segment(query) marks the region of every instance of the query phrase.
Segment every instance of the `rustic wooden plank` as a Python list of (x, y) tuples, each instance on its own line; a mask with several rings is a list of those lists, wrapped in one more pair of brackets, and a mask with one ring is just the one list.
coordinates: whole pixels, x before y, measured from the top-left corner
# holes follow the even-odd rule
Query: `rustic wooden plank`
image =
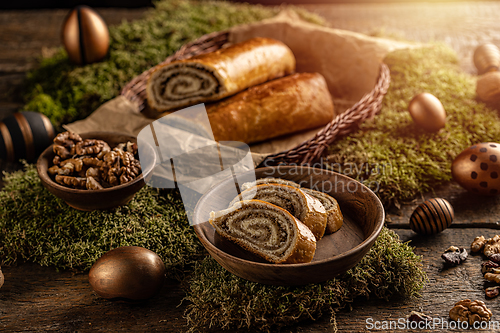
[[(91, 290), (86, 274), (74, 274), (70, 272), (58, 272), (52, 268), (41, 267), (33, 264), (25, 264), (17, 267), (4, 267), (5, 284), (0, 291), (0, 328), (9, 331), (23, 330), (36, 331), (51, 330), (62, 332), (69, 329), (81, 332), (89, 332), (99, 330), (120, 332), (121, 331), (160, 330), (164, 332), (177, 332), (186, 330), (186, 322), (183, 316), (185, 304), (180, 305), (184, 294), (177, 282), (169, 281), (162, 289), (159, 295), (144, 303), (132, 304), (105, 300), (99, 297)], [(476, 235), (493, 236), (496, 232), (489, 229), (449, 229), (440, 234), (426, 237), (417, 235), (409, 230), (397, 230), (402, 240), (411, 242), (416, 248), (416, 253), (423, 256), (424, 268), (429, 277), (429, 282), (422, 292), (422, 297), (408, 300), (387, 302), (373, 299), (368, 301), (363, 298), (357, 300), (353, 305), (353, 311), (343, 310), (336, 315), (339, 332), (359, 332), (366, 331), (366, 319), (371, 318), (378, 321), (405, 318), (412, 310), (425, 312), (435, 318), (448, 320), (448, 312), (455, 302), (466, 298), (484, 300), (494, 314), (493, 320), (500, 320), (500, 304), (497, 299), (485, 300), (484, 292), (485, 282), (480, 271), (480, 264), (485, 260), (479, 255), (470, 256), (463, 265), (448, 269), (440, 257), (442, 252), (451, 245), (468, 248)], [(283, 332), (322, 332), (330, 330), (329, 316), (327, 315), (316, 322), (305, 322), (287, 329)]]

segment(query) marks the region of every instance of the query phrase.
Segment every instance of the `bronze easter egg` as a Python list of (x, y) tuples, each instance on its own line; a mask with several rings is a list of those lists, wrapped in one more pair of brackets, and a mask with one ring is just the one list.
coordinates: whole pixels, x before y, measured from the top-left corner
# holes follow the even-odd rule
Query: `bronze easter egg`
[(500, 66), (500, 49), (495, 45), (490, 43), (486, 43), (479, 46), (475, 49), (473, 56), (473, 61), (476, 68), (477, 68), (478, 74), (483, 74), (487, 72), (499, 70)]
[(134, 246), (124, 246), (109, 251), (96, 261), (89, 273), (89, 282), (95, 292), (102, 297), (109, 299), (144, 300), (152, 297), (160, 291), (165, 279), (165, 265), (157, 254), (145, 248)]
[(452, 224), (454, 216), (454, 212), (453, 208), (449, 202), (442, 198), (434, 198), (428, 200), (421, 204), (415, 209), (410, 218), (410, 228), (417, 233), (426, 235), (439, 233), (450, 226)]
[(451, 171), (454, 180), (464, 188), (470, 192), (485, 195), (496, 195), (500, 193), (500, 143), (487, 142), (474, 145), (466, 149), (457, 156), (452, 163)]
[(78, 6), (69, 13), (64, 22), (62, 30), (62, 41), (70, 59), (74, 63), (80, 65), (88, 64), (102, 60), (106, 55), (108, 51), (110, 42), (108, 27), (100, 15), (92, 9), (86, 6)]
[(441, 102), (432, 94), (423, 92), (413, 97), (408, 106), (408, 111), (416, 124), (429, 132), (436, 132), (445, 126), (446, 120), (446, 112)]

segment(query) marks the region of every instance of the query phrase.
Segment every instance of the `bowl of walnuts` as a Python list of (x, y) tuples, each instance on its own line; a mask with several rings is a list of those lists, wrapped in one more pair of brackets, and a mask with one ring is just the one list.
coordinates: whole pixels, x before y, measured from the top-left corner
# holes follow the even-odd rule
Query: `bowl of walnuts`
[(54, 139), (54, 143), (41, 154), (37, 161), (37, 171), (43, 185), (50, 192), (63, 200), (70, 206), (77, 209), (86, 211), (110, 209), (127, 204), (133, 197), (145, 184), (144, 178), (151, 172), (155, 164), (156, 159), (153, 147), (146, 145), (141, 145), (141, 154), (150, 158), (143, 159), (139, 163), (137, 150), (138, 150), (136, 137), (118, 133), (106, 132), (88, 132), (80, 135), (72, 132), (64, 132), (58, 134)]

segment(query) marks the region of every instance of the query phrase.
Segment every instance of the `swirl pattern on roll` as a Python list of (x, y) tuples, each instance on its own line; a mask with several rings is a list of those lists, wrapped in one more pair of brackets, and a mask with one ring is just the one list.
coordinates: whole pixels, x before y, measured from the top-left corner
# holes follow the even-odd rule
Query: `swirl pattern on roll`
[(269, 203), (258, 200), (244, 200), (227, 209), (217, 212), (211, 212), (209, 221), (219, 235), (231, 241), (273, 263), (295, 263), (310, 262), (313, 258), (316, 247), (316, 239), (310, 230), (301, 222), (285, 210)]
[(317, 240), (321, 239), (325, 232), (327, 220), (326, 212), (320, 201), (306, 194), (298, 188), (279, 184), (262, 184), (249, 188), (233, 199), (229, 206), (231, 206), (240, 201), (254, 199), (271, 203), (286, 210), (296, 218), (306, 225), (313, 233)]
[(218, 100), (237, 93), (247, 88), (293, 73), (295, 69), (295, 57), (289, 48), (281, 42), (271, 39), (258, 37), (209, 53), (157, 66), (149, 78), (146, 89), (149, 106), (158, 111), (171, 111), (183, 107), (203, 102)]

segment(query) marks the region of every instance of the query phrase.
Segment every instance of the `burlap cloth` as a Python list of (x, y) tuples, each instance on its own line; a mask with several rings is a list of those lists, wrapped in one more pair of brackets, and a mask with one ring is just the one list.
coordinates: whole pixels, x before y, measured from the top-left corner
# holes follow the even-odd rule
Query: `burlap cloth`
[[(374, 88), (379, 71), (381, 61), (389, 52), (399, 49), (415, 47), (419, 45), (380, 38), (376, 38), (353, 32), (324, 27), (302, 21), (294, 11), (284, 10), (276, 17), (251, 24), (236, 26), (230, 30), (230, 42), (235, 43), (254, 37), (267, 37), (280, 40), (290, 47), (296, 57), (297, 65), (297, 72), (320, 72), (325, 78), (334, 102), (337, 113), (341, 112), (349, 107)], [(105, 103), (85, 119), (63, 126), (68, 130), (78, 133), (83, 133), (93, 131), (105, 131), (126, 133), (135, 136), (147, 125), (155, 120), (147, 117), (139, 112), (134, 104), (121, 95)], [(313, 129), (251, 146), (252, 155), (255, 166), (259, 164), (266, 156), (291, 149), (314, 136), (320, 129)]]

